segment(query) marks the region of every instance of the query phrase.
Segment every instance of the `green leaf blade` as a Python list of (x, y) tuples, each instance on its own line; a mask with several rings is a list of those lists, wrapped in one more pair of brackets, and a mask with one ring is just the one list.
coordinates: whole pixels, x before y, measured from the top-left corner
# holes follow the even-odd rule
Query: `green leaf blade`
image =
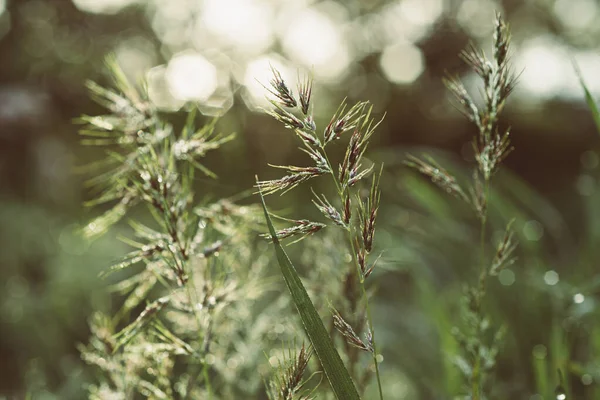
[(581, 86), (584, 91), (585, 97), (586, 102), (592, 114), (596, 127), (598, 133), (600, 134), (600, 112), (596, 103), (583, 78), (581, 71), (575, 61), (573, 61), (573, 66)]
[(262, 192), (259, 191), (264, 214), (274, 244), (278, 262), (285, 281), (302, 321), (303, 325), (335, 395), (338, 400), (360, 400), (360, 396), (331, 339), (297, 272), (281, 245), (278, 239), (266, 206)]

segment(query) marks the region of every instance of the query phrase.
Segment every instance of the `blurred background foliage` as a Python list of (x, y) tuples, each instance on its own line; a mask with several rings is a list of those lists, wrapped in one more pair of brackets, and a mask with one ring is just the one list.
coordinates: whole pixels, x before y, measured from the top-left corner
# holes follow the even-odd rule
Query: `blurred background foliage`
[[(278, 175), (265, 164), (296, 164), (293, 136), (261, 112), (271, 63), (292, 83), (298, 70), (314, 73), (316, 119), (330, 117), (342, 99), (372, 101), (378, 114), (387, 115), (371, 148), (371, 157), (385, 163), (379, 246), (385, 250), (375, 310), (385, 358), (404, 374), (386, 378), (393, 391), (428, 400), (456, 390), (457, 378), (450, 356), (457, 348), (451, 334), (463, 283), (474, 279), (476, 227), (467, 210), (401, 165), (407, 153), (430, 152), (454, 173), (466, 177), (473, 129), (452, 105), (441, 81), (447, 71), (472, 78), (456, 55), (471, 41), (489, 49), (494, 10), (501, 11), (513, 29), (513, 61), (521, 79), (505, 110), (504, 123), (512, 127), (513, 151), (495, 183), (490, 225), (501, 234), (504, 224), (514, 216), (520, 243), (519, 260), (491, 286), (487, 305), (496, 323), (509, 329), (499, 360), (496, 392), (503, 398), (550, 398), (559, 379), (557, 368), (563, 372), (566, 388), (578, 398), (598, 398), (600, 378), (600, 337), (597, 305), (600, 277), (596, 270), (600, 252), (600, 203), (597, 135), (571, 62), (576, 60), (593, 94), (600, 93), (600, 4), (594, 0), (355, 0), (347, 1), (219, 0), (0, 0), (0, 286), (0, 394), (35, 393), (34, 398), (81, 398), (92, 374), (81, 361), (74, 345), (88, 338), (87, 319), (93, 309), (110, 309), (111, 303), (97, 274), (127, 249), (113, 234), (88, 244), (76, 232), (92, 215), (80, 205), (89, 197), (77, 168), (100, 156), (79, 145), (73, 118), (100, 112), (85, 90), (85, 80), (108, 82), (103, 60), (111, 51), (130, 78), (146, 81), (152, 102), (166, 111), (177, 110), (193, 100), (205, 116), (225, 115), (218, 124), (223, 132), (238, 132), (238, 139), (207, 159), (208, 166), (219, 174), (219, 181), (205, 182), (205, 192), (228, 196), (251, 187), (256, 173), (267, 179)], [(271, 199), (276, 206), (312, 207), (307, 197)]]

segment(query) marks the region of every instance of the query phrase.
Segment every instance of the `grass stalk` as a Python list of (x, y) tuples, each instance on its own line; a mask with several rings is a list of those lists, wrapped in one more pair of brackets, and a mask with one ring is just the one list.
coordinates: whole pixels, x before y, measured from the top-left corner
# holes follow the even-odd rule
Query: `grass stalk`
[[(375, 122), (371, 117), (372, 107), (366, 102), (359, 102), (348, 108), (344, 100), (325, 129), (322, 136), (318, 135), (311, 109), (312, 79), (307, 79), (298, 86), (299, 99), (297, 101), (292, 91), (286, 84), (278, 71), (273, 70), (273, 77), (267, 90), (275, 97), (269, 101), (275, 107), (267, 111), (272, 116), (294, 132), (303, 143), (302, 150), (313, 160), (314, 165), (305, 167), (293, 166), (274, 166), (287, 171), (287, 175), (279, 179), (256, 182), (260, 193), (266, 195), (278, 192), (284, 193), (309, 180), (322, 175), (330, 175), (336, 189), (341, 209), (331, 204), (325, 195), (319, 195), (313, 192), (316, 197), (312, 202), (329, 221), (344, 229), (356, 274), (356, 286), (351, 289), (352, 294), (346, 293), (346, 299), (351, 301), (351, 313), (356, 313), (356, 304), (364, 304), (367, 322), (366, 343), (359, 335), (366, 325), (362, 321), (358, 332), (334, 309), (334, 325), (345, 339), (352, 372), (358, 359), (358, 349), (372, 353), (379, 394), (379, 398), (383, 400), (383, 393), (374, 340), (372, 319), (367, 292), (364, 280), (371, 274), (376, 262), (367, 266), (367, 259), (372, 250), (380, 194), (379, 185), (379, 177), (375, 175), (368, 198), (363, 200), (359, 195), (355, 201), (349, 196), (356, 190), (352, 187), (372, 172), (373, 167), (366, 168), (362, 167), (362, 158), (368, 146), (370, 139), (380, 122)], [(294, 221), (295, 225), (277, 232), (273, 238), (284, 239), (294, 235), (302, 235), (301, 239), (319, 230), (328, 225), (304, 220)], [(352, 132), (341, 165), (335, 170), (326, 149), (328, 144), (340, 138), (346, 132)], [(352, 279), (353, 274), (351, 269), (347, 274), (346, 279)]]
[[(477, 303), (477, 329), (478, 343), (482, 343), (483, 341), (483, 333), (481, 328), (483, 317), (482, 308), (482, 304), (486, 289), (486, 284), (488, 272), (488, 267), (486, 257), (485, 245), (487, 218), (487, 207), (480, 217), (480, 256), (481, 268), (478, 285)], [(472, 380), (471, 384), (472, 388), (473, 400), (481, 400), (481, 350), (478, 344), (475, 359), (472, 376)], [(484, 201), (489, 205), (489, 195), (490, 181), (486, 178), (484, 186)]]
[[(384, 399), (379, 368), (377, 358), (377, 345), (375, 332), (373, 325), (369, 301), (365, 286), (365, 279), (361, 270), (357, 257), (357, 250), (353, 239), (356, 233), (354, 225), (350, 224), (347, 230), (346, 236), (351, 250), (352, 260), (357, 274), (357, 278), (360, 286), (366, 313), (368, 326), (372, 339), (373, 352), (372, 356), (378, 388), (378, 391), (380, 400)], [(330, 174), (337, 189), (340, 204), (344, 204), (344, 194), (340, 183), (335, 174), (326, 151), (321, 147), (322, 152), (325, 158), (330, 171)]]

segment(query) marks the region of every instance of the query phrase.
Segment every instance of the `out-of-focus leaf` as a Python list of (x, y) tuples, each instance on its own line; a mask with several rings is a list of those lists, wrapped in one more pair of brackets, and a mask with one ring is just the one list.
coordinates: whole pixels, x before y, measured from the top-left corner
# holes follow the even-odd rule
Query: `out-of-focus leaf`
[(573, 61), (573, 66), (583, 90), (584, 90), (585, 98), (587, 104), (590, 109), (593, 118), (598, 132), (600, 135), (600, 112), (595, 101), (587, 87), (583, 78), (581, 71), (575, 61)]

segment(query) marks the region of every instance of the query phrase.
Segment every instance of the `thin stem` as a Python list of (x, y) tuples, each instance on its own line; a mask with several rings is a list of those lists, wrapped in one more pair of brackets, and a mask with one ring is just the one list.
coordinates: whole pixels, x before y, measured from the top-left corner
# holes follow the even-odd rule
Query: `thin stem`
[(361, 285), (363, 295), (365, 299), (365, 304), (370, 333), (372, 338), (373, 354), (373, 360), (378, 386), (379, 396), (381, 400), (383, 400), (383, 393), (380, 375), (377, 357), (377, 345), (375, 337), (375, 331), (373, 327), (370, 309), (368, 298), (366, 292), (364, 281)]
[(323, 155), (327, 163), (328, 168), (335, 184), (338, 192), (338, 194), (342, 200), (342, 205), (344, 201), (342, 196), (343, 196), (341, 185), (336, 176), (326, 151), (325, 150), (323, 145), (321, 149)]
[[(353, 242), (354, 232), (353, 225), (350, 223), (350, 227), (347, 231), (347, 237), (350, 245), (353, 264), (355, 265), (358, 279), (360, 285), (366, 312), (368, 328), (371, 334), (373, 350), (373, 360), (378, 386), (379, 396), (380, 400), (383, 400), (383, 394), (381, 381), (377, 358), (377, 347), (370, 309), (368, 296), (367, 295), (364, 282), (365, 280), (362, 274), (357, 258), (357, 251)], [(320, 147), (324, 156), (337, 189), (341, 204), (344, 204), (344, 194), (341, 185), (336, 176), (326, 152), (323, 147)]]
[(212, 399), (212, 386), (211, 386), (209, 377), (208, 372), (208, 364), (204, 361), (202, 371), (206, 386), (208, 398), (209, 400)]
[(481, 360), (480, 347), (482, 339), (481, 325), (482, 314), (482, 310), (481, 310), (483, 298), (485, 294), (485, 288), (488, 270), (486, 263), (485, 250), (485, 239), (487, 216), (487, 208), (489, 204), (489, 194), (490, 184), (489, 179), (485, 179), (484, 188), (484, 195), (486, 207), (485, 211), (481, 217), (480, 236), (480, 242), (481, 270), (479, 278), (476, 303), (477, 301), (477, 335), (478, 343), (472, 375), (472, 392), (473, 400), (481, 400)]
[[(202, 322), (196, 306), (199, 302), (199, 297), (197, 289), (194, 283), (194, 273), (193, 268), (189, 268), (189, 278), (186, 284), (187, 294), (189, 302), (197, 324), (198, 334), (198, 343), (201, 345), (203, 341), (203, 337), (201, 336), (202, 330)], [(199, 373), (203, 373), (208, 396), (210, 400), (212, 397), (212, 390), (208, 374), (206, 359), (206, 355), (204, 351), (202, 351), (204, 358), (202, 361), (203, 365), (202, 370), (192, 374), (188, 382), (188, 387), (187, 398), (189, 398), (192, 387)], [(204, 334), (209, 335), (208, 331)], [(209, 269), (207, 265), (207, 270)]]
[(372, 356), (378, 385), (379, 395), (380, 399), (383, 400), (383, 394), (381, 381), (377, 358), (377, 347), (370, 309), (369, 300), (367, 295), (363, 277), (356, 256), (356, 250), (352, 239), (353, 235), (349, 230), (348, 234), (348, 238), (352, 249), (352, 255), (353, 261), (356, 267), (362, 294), (364, 300), (366, 312), (369, 331), (371, 335), (372, 341), (373, 351)]

